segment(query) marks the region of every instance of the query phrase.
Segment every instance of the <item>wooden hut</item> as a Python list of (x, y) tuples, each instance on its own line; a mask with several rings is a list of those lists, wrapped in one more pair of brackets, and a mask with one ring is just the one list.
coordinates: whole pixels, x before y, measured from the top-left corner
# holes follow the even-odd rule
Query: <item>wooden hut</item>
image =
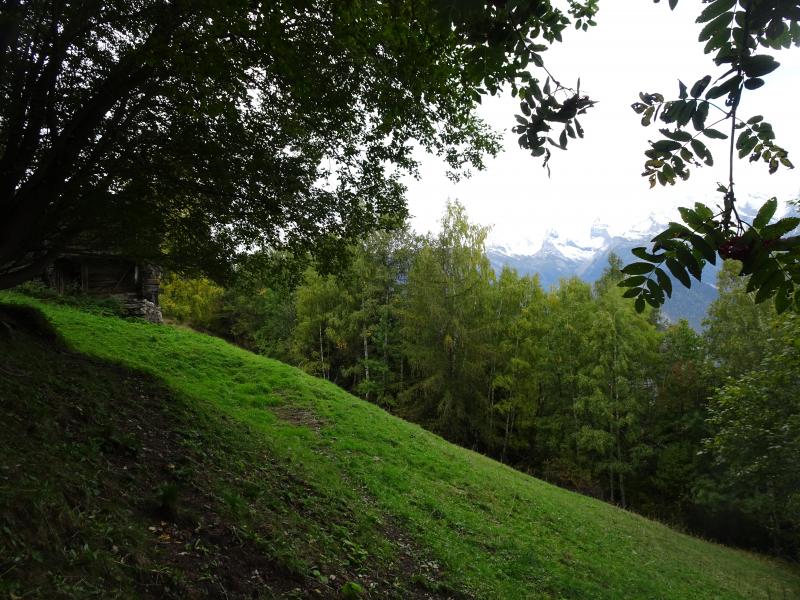
[(160, 286), (161, 269), (147, 262), (116, 255), (90, 251), (80, 251), (74, 250), (60, 256), (48, 269), (45, 276), (50, 286), (60, 293), (78, 291), (92, 296), (117, 298), (121, 302), (126, 313), (132, 316), (141, 317), (153, 322), (162, 322), (162, 317), (158, 302)]

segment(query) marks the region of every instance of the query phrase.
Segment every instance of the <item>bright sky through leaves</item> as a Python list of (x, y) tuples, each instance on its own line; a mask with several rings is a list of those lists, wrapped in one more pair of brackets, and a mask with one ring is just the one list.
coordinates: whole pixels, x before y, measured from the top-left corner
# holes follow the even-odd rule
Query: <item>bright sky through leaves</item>
[[(650, 214), (678, 219), (676, 207), (700, 201), (712, 206), (722, 199), (715, 191), (717, 181), (727, 180), (726, 140), (709, 146), (717, 159), (715, 167), (693, 168), (690, 179), (667, 188), (648, 189), (647, 180), (641, 176), (647, 140), (659, 138), (656, 127), (644, 128), (630, 107), (641, 91), (662, 93), (668, 98), (677, 97), (679, 76), (688, 86), (705, 74), (722, 75), (696, 40), (701, 27), (693, 21), (699, 13), (695, 2), (681, 2), (673, 13), (664, 2), (657, 5), (645, 0), (602, 2), (597, 26), (586, 33), (570, 32), (563, 41), (544, 54), (551, 72), (566, 85), (574, 85), (579, 76), (583, 90), (599, 103), (581, 120), (587, 135), (583, 140), (572, 140), (566, 153), (555, 149), (549, 179), (540, 161), (518, 147), (515, 134), (510, 131), (520, 103), (509, 95), (484, 99), (481, 112), (487, 122), (504, 134), (505, 153), (487, 163), (487, 169), (455, 184), (447, 180), (444, 164), (433, 158), (423, 158), (420, 181), (407, 180), (413, 227), (421, 232), (436, 229), (448, 197), (463, 202), (472, 220), (493, 226), (488, 243), (506, 246), (517, 252), (535, 251), (549, 229), (577, 239), (587, 239), (593, 221), (606, 223), (612, 231), (624, 232), (646, 220)], [(775, 54), (782, 66), (768, 78), (764, 88), (744, 94), (740, 110), (743, 118), (762, 113), (774, 126), (778, 143), (785, 147), (796, 164), (800, 150), (800, 120), (797, 116), (797, 86), (800, 79), (800, 51), (794, 48)], [(769, 175), (763, 163), (749, 164), (746, 159), (737, 162), (735, 173), (740, 200), (757, 197), (756, 204), (775, 194), (782, 201), (800, 196), (800, 169)]]

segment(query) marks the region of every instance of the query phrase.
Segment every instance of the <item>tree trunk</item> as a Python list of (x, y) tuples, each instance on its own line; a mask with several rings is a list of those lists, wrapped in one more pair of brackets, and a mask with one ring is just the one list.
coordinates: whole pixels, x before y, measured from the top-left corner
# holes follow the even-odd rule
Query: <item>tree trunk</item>
[[(368, 384), (370, 381), (369, 363), (368, 342), (366, 332), (363, 336), (364, 365), (365, 371), (365, 380)], [(366, 400), (369, 400), (369, 389), (367, 389), (366, 396), (365, 394)]]
[(389, 313), (389, 294), (387, 291), (386, 298), (386, 306), (384, 324), (383, 360), (384, 364), (383, 375), (383, 394), (387, 394), (389, 369), (388, 352), (388, 347)]
[(319, 343), (320, 357), (321, 373), (324, 378), (328, 379), (326, 372), (324, 360), (323, 339), (322, 330), (322, 326), (320, 322), (319, 329)]
[(489, 455), (492, 455), (494, 448), (494, 403), (495, 393), (493, 384), (494, 372), (494, 364), (492, 367), (489, 379), (489, 387), (487, 397), (489, 408), (489, 423), (488, 446)]
[(614, 477), (613, 466), (609, 466), (609, 473), (610, 495), (610, 501), (612, 504), (615, 502), (614, 483)]
[(512, 410), (509, 410), (507, 414), (505, 429), (504, 439), (501, 454), (500, 462), (505, 463), (505, 458), (510, 434), (511, 426), (511, 416)]

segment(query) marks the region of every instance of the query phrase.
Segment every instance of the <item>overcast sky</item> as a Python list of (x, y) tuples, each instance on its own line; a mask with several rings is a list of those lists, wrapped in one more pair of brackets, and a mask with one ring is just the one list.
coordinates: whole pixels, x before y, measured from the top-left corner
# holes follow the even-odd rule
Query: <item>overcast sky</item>
[[(607, 223), (612, 230), (625, 231), (653, 214), (677, 219), (675, 207), (702, 201), (710, 205), (719, 201), (715, 182), (727, 180), (726, 141), (707, 140), (718, 163), (712, 168), (693, 169), (689, 181), (651, 190), (641, 174), (648, 139), (655, 139), (660, 135), (655, 127), (643, 128), (630, 107), (641, 91), (664, 93), (667, 97), (676, 96), (678, 77), (689, 86), (705, 74), (720, 75), (697, 41), (700, 26), (693, 21), (699, 12), (697, 0), (683, 0), (673, 13), (665, 1), (658, 5), (646, 0), (613, 0), (602, 2), (596, 26), (585, 33), (572, 31), (544, 55), (550, 71), (566, 85), (581, 78), (581, 89), (600, 102), (580, 119), (587, 136), (582, 140), (570, 140), (568, 151), (553, 150), (550, 179), (538, 160), (518, 147), (512, 129), (519, 102), (510, 96), (484, 99), (480, 115), (504, 136), (505, 151), (487, 164), (487, 169), (454, 185), (446, 177), (443, 162), (429, 156), (422, 159), (421, 180), (406, 179), (412, 224), (420, 233), (437, 229), (447, 198), (458, 199), (466, 206), (472, 221), (491, 226), (490, 243), (508, 246), (520, 252), (537, 250), (546, 231), (555, 230), (576, 239), (587, 238), (593, 221)], [(800, 123), (797, 113), (800, 72), (800, 50), (792, 48), (776, 55), (782, 67), (767, 77), (763, 88), (745, 94), (739, 111), (744, 118), (762, 113), (774, 127), (778, 143), (786, 147), (793, 162), (800, 165)], [(768, 198), (774, 195), (783, 200), (800, 196), (800, 168), (790, 171), (782, 168), (771, 177), (763, 163), (751, 164), (746, 159), (737, 163), (735, 174), (739, 194)]]

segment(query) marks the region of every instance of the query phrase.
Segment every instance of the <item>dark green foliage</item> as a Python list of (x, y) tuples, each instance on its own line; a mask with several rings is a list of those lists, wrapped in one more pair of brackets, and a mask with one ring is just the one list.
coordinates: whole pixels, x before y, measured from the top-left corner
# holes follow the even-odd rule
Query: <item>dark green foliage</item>
[(733, 516), (744, 525), (745, 531), (731, 530), (731, 541), (740, 541), (749, 536), (761, 548), (789, 555), (796, 555), (800, 541), (800, 523), (797, 511), (797, 496), (800, 485), (796, 461), (800, 436), (797, 425), (800, 414), (796, 376), (798, 367), (797, 341), (800, 331), (797, 315), (791, 312), (778, 315), (773, 306), (755, 303), (746, 280), (738, 277), (742, 265), (730, 263), (720, 272), (720, 298), (712, 305), (706, 325), (706, 347), (720, 382), (712, 392), (708, 407), (708, 435), (703, 444), (703, 456), (710, 466), (697, 480), (697, 501), (709, 510), (712, 519), (718, 515)]
[(709, 405), (710, 423), (713, 434), (706, 442), (705, 450), (715, 467), (712, 485), (705, 489), (704, 501), (717, 510), (734, 509), (758, 523), (768, 532), (772, 552), (795, 556), (800, 546), (800, 387), (797, 376), (800, 365), (800, 347), (798, 341), (800, 321), (794, 313), (770, 321), (770, 342), (760, 360), (716, 391)]
[[(255, 5), (245, 0), (225, 2), (146, 2), (63, 2), (52, 5), (12, 1), (0, 4), (0, 287), (7, 288), (37, 275), (48, 261), (76, 238), (181, 269), (199, 269), (221, 278), (234, 255), (245, 249), (288, 247), (299, 255), (312, 248), (320, 258), (336, 262), (347, 245), (371, 230), (398, 225), (406, 211), (401, 174), (417, 170), (412, 148), (420, 147), (443, 158), (456, 177), (499, 150), (498, 138), (475, 114), (480, 98), (510, 85), (515, 92), (537, 84), (529, 69), (543, 67), (541, 53), (573, 23), (582, 30), (592, 24), (598, 0), (571, 0), (564, 11), (546, 2), (485, 3), (448, 1), (375, 3), (278, 1)], [(559, 123), (576, 112), (545, 91), (556, 112), (542, 117)]]
[[(780, 65), (771, 55), (757, 53), (759, 46), (777, 50), (800, 45), (800, 4), (795, 0), (766, 2), (726, 0), (710, 0), (696, 20), (704, 24), (698, 39), (706, 43), (704, 53), (714, 55), (714, 63), (725, 70), (709, 89), (713, 76), (706, 75), (693, 84), (690, 90), (679, 80), (678, 100), (667, 100), (661, 93), (640, 93), (640, 101), (631, 106), (646, 127), (658, 119), (671, 126), (659, 129), (664, 138), (654, 141), (646, 152), (643, 176), (648, 177), (651, 186), (674, 184), (677, 178), (688, 179), (691, 167), (714, 164), (712, 153), (699, 136), (714, 140), (730, 140), (728, 183), (717, 188), (723, 196), (722, 210), (715, 213), (698, 203), (694, 210), (681, 208), (683, 220), (691, 229), (672, 223), (667, 230), (653, 239), (653, 250), (667, 250), (660, 257), (644, 256), (644, 260), (657, 263), (665, 260), (670, 271), (686, 288), (692, 285), (686, 271), (699, 279), (703, 268), (701, 258), (713, 263), (716, 257), (737, 259), (743, 263), (742, 276), (748, 276), (759, 303), (773, 297), (778, 313), (793, 307), (800, 308), (800, 237), (791, 234), (800, 221), (792, 218), (768, 225), (775, 210), (775, 199), (765, 203), (761, 217), (751, 224), (743, 220), (737, 212), (734, 190), (734, 154), (751, 162), (763, 161), (772, 175), (781, 167), (794, 168), (787, 151), (776, 143), (772, 127), (760, 114), (745, 120), (736, 114), (743, 93), (764, 86), (764, 78)], [(638, 289), (638, 293), (630, 291), (628, 297), (635, 298), (636, 310), (642, 310), (646, 303), (659, 307), (670, 294), (661, 277), (650, 278), (643, 282), (627, 280), (626, 287)], [(627, 273), (633, 275), (645, 274), (646, 263), (629, 266)], [(708, 125), (707, 119), (712, 108), (719, 118)], [(720, 123), (727, 127), (727, 133), (714, 128)], [(690, 122), (695, 133), (686, 130)], [(670, 1), (673, 9), (678, 1)], [(717, 102), (724, 98), (724, 107)]]
[(671, 296), (672, 286), (665, 273), (655, 265), (665, 264), (674, 277), (687, 287), (691, 286), (690, 275), (699, 281), (706, 261), (715, 264), (717, 254), (723, 259), (734, 259), (741, 262), (740, 276), (749, 276), (748, 291), (756, 292), (755, 297), (757, 304), (774, 297), (775, 307), (780, 314), (796, 303), (794, 280), (798, 273), (795, 262), (800, 242), (795, 238), (782, 237), (796, 229), (800, 223), (800, 217), (786, 217), (770, 223), (777, 207), (777, 200), (773, 198), (764, 203), (752, 224), (745, 230), (740, 224), (734, 234), (721, 223), (715, 220), (721, 213), (713, 214), (711, 208), (696, 202), (694, 209), (683, 207), (678, 209), (685, 224), (671, 222), (666, 230), (653, 238), (653, 254), (642, 248), (635, 249), (634, 254), (645, 262), (632, 263), (623, 268), (624, 273), (630, 276), (618, 284), (628, 290), (625, 297), (635, 297), (655, 306), (662, 305), (666, 296)]

